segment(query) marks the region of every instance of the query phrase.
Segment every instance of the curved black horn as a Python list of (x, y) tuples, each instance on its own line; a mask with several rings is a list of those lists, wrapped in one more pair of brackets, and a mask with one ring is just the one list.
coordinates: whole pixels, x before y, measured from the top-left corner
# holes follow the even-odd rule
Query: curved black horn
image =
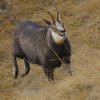
[(51, 14), (52, 13), (48, 11), (47, 13), (50, 15), (53, 21), (54, 24), (55, 22), (54, 16)]
[(58, 21), (61, 21), (60, 17), (60, 13), (56, 7), (57, 16), (56, 14), (56, 17)]

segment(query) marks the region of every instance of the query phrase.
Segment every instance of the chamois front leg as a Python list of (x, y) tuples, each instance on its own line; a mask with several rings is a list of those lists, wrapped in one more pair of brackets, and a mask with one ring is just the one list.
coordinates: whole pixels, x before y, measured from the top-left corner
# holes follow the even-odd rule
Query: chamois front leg
[(70, 69), (70, 57), (68, 57), (64, 56), (62, 59), (65, 64), (67, 64), (67, 65)]
[(72, 77), (72, 74), (70, 64), (70, 57), (64, 57), (62, 58), (64, 65), (65, 65), (68, 72)]
[(45, 75), (46, 75), (49, 81), (54, 80), (54, 77), (53, 70), (46, 68), (44, 68)]
[(40, 58), (41, 64), (45, 74), (47, 77), (49, 81), (54, 80), (54, 73), (53, 75), (54, 69), (50, 68), (50, 66), (48, 66), (48, 65), (47, 61), (48, 63), (47, 59), (43, 58), (43, 56), (40, 56)]
[(54, 78), (53, 69), (51, 69), (46, 66), (42, 66), (45, 74), (47, 77), (49, 81), (54, 80)]

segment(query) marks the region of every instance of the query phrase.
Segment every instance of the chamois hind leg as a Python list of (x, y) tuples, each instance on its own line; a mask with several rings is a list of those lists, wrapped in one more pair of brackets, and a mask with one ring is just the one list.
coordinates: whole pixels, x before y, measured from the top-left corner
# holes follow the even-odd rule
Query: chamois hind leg
[(18, 73), (19, 71), (17, 63), (17, 59), (16, 56), (13, 55), (12, 57), (13, 65), (13, 73), (15, 80), (18, 76)]
[(28, 74), (30, 70), (29, 60), (28, 62), (27, 57), (25, 57), (24, 60), (25, 68), (23, 74), (22, 72), (22, 76), (24, 76)]

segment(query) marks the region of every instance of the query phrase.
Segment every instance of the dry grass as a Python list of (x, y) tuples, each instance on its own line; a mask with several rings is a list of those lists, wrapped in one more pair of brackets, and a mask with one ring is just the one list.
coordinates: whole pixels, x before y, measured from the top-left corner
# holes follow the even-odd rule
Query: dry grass
[[(0, 100), (54, 100), (100, 100), (100, 81), (99, 83), (100, 75), (100, 22), (100, 0), (36, 0), (29, 0), (31, 1), (23, 0), (8, 0), (10, 1), (4, 0), (0, 0)], [(17, 21), (21, 19), (29, 19), (36, 22), (43, 24), (45, 23), (41, 20), (44, 18), (50, 18), (46, 13), (47, 10), (50, 10), (54, 14), (55, 5), (61, 12), (61, 16), (66, 27), (66, 30), (68, 34), (68, 37), (71, 43), (72, 49), (72, 54), (71, 65), (73, 72), (73, 77), (69, 77), (66, 73), (63, 68), (57, 69), (56, 68), (55, 75), (55, 82), (48, 82), (42, 70), (41, 66), (35, 65), (31, 65), (31, 69), (30, 74), (23, 78), (19, 76), (17, 80), (14, 80), (12, 76), (12, 72), (11, 55), (10, 56), (11, 48), (11, 32)], [(20, 66), (23, 66), (23, 61), (19, 61), (20, 71), (20, 75), (23, 68)], [(2, 9), (2, 4), (5, 4), (5, 10)]]

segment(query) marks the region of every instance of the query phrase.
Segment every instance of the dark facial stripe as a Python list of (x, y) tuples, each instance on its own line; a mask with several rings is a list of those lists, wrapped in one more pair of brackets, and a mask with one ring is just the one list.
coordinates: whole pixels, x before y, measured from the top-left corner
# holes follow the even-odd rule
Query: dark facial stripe
[(60, 32), (62, 33), (66, 32), (65, 31), (65, 29)]

